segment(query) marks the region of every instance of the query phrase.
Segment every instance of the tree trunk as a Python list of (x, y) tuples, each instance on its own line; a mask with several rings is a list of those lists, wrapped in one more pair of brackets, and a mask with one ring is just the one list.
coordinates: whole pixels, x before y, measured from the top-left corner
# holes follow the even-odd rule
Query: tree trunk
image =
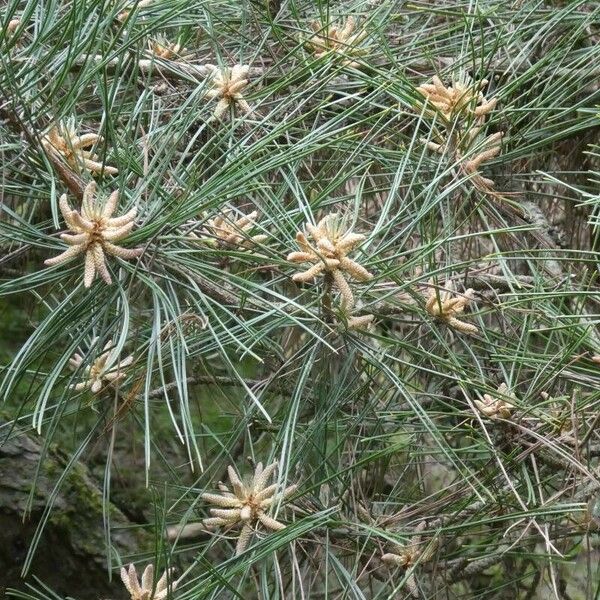
[[(69, 595), (81, 600), (105, 598), (123, 598), (123, 588), (118, 578), (110, 583), (105, 549), (105, 538), (102, 511), (102, 493), (83, 464), (77, 463), (66, 478), (56, 499), (51, 513), (40, 539), (27, 580), (34, 575), (62, 595)], [(0, 444), (0, 597), (4, 597), (6, 587), (25, 588), (21, 572), (29, 546), (56, 482), (64, 470), (68, 460), (57, 451), (51, 452), (42, 462), (29, 513), (24, 517), (32, 485), (41, 456), (40, 446), (30, 437), (23, 435)], [(146, 535), (139, 529), (126, 527), (132, 525), (116, 507), (110, 506), (112, 543), (120, 553), (131, 554), (144, 549)]]

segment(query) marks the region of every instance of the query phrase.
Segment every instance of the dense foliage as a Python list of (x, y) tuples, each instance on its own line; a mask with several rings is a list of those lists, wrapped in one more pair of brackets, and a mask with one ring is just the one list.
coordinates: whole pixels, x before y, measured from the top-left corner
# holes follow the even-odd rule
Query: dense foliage
[[(21, 562), (25, 582), (11, 593), (20, 598), (99, 597), (82, 581), (66, 580), (56, 591), (31, 577), (60, 490), (83, 463), (100, 489), (106, 580), (115, 579), (114, 592), (139, 600), (221, 598), (375, 599), (400, 598), (596, 598), (600, 587), (591, 541), (598, 527), (600, 350), (598, 298), (600, 7), (596, 2), (536, 0), (360, 0), (337, 2), (293, 0), (143, 0), (131, 3), (100, 0), (6, 0), (0, 19), (0, 151), (2, 159), (0, 222), (0, 391), (3, 401), (0, 444), (29, 434), (41, 446), (40, 464), (57, 448), (66, 456)], [(112, 513), (119, 509), (141, 535), (133, 553), (118, 545)]]

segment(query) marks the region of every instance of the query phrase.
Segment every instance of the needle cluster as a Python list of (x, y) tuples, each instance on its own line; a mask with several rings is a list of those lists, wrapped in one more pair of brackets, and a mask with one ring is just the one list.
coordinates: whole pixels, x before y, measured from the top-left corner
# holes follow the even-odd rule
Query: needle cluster
[[(97, 393), (103, 389), (106, 385), (115, 384), (126, 376), (124, 369), (133, 363), (133, 356), (128, 356), (122, 360), (118, 360), (118, 356), (113, 341), (109, 340), (104, 347), (101, 354), (89, 365), (86, 365), (83, 369), (83, 380), (72, 387), (77, 391), (82, 391), (88, 389), (93, 393)], [(85, 362), (83, 356), (79, 353), (75, 353), (69, 360), (69, 365), (74, 371), (80, 369)], [(91, 344), (92, 348), (98, 340), (95, 337)]]
[(95, 133), (78, 134), (74, 118), (66, 120), (50, 127), (48, 131), (42, 136), (42, 144), (46, 152), (63, 159), (73, 169), (77, 171), (87, 170), (93, 174), (104, 172), (113, 175), (119, 173), (117, 168), (103, 164), (94, 152), (86, 149), (94, 146), (102, 142), (103, 138)]
[(124, 259), (132, 259), (141, 255), (143, 248), (126, 249), (114, 244), (128, 235), (133, 228), (138, 209), (134, 208), (121, 217), (112, 217), (118, 203), (119, 191), (114, 191), (104, 204), (95, 196), (96, 188), (95, 182), (90, 182), (84, 189), (81, 212), (73, 210), (68, 203), (66, 193), (61, 196), (59, 206), (64, 219), (72, 234), (61, 234), (60, 238), (70, 246), (60, 255), (45, 261), (48, 266), (62, 264), (70, 261), (81, 254), (85, 254), (84, 283), (85, 288), (90, 287), (97, 273), (108, 284), (113, 283), (106, 264), (106, 253)]
[(277, 463), (273, 463), (263, 469), (262, 463), (258, 463), (253, 476), (249, 481), (243, 481), (232, 466), (228, 466), (228, 474), (231, 488), (224, 484), (219, 484), (220, 494), (203, 493), (201, 498), (217, 507), (210, 509), (211, 517), (204, 520), (204, 525), (209, 528), (242, 525), (236, 547), (236, 555), (242, 553), (247, 547), (253, 534), (255, 526), (260, 523), (269, 530), (276, 531), (286, 528), (284, 524), (271, 517), (267, 513), (272, 506), (286, 500), (297, 488), (296, 484), (280, 490), (277, 483), (267, 484), (277, 467)]
[(350, 311), (354, 305), (354, 297), (347, 279), (347, 275), (360, 282), (366, 282), (374, 276), (347, 255), (364, 241), (365, 236), (351, 231), (343, 231), (338, 214), (332, 213), (321, 219), (316, 226), (306, 223), (306, 229), (315, 243), (311, 244), (303, 232), (298, 232), (295, 239), (301, 251), (289, 253), (287, 260), (294, 263), (312, 263), (313, 265), (305, 271), (294, 275), (293, 280), (297, 282), (310, 282), (317, 276), (321, 274), (329, 274), (334, 285), (340, 293), (342, 308)]

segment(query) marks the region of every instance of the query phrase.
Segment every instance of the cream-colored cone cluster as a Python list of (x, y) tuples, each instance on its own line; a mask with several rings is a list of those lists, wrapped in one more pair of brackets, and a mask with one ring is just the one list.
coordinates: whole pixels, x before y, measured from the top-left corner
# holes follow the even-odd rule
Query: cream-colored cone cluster
[(347, 255), (364, 241), (365, 236), (348, 231), (342, 231), (338, 213), (332, 213), (320, 220), (316, 226), (306, 223), (306, 229), (314, 241), (315, 245), (310, 244), (305, 234), (301, 232), (297, 233), (296, 240), (301, 251), (289, 253), (287, 260), (294, 263), (313, 263), (311, 267), (305, 271), (294, 275), (293, 280), (297, 282), (309, 282), (319, 275), (329, 273), (333, 279), (333, 284), (340, 293), (342, 308), (349, 311), (354, 307), (354, 297), (346, 276), (350, 276), (357, 281), (364, 282), (369, 280), (374, 276)]
[(140, 0), (137, 2), (133, 1), (127, 3), (126, 8), (123, 9), (116, 17), (118, 21), (123, 22), (127, 20), (131, 12), (135, 9), (139, 10), (147, 7), (152, 6), (153, 0)]
[[(393, 552), (387, 553), (382, 555), (381, 560), (385, 563), (392, 567), (400, 567), (405, 569), (409, 569), (417, 564), (421, 564), (431, 560), (439, 544), (435, 539), (429, 542), (422, 540), (422, 533), (426, 526), (425, 521), (422, 521), (416, 529), (409, 543), (405, 545), (396, 545)], [(414, 573), (406, 580), (406, 585), (411, 593), (415, 595), (418, 587)]]
[(256, 225), (256, 221), (258, 214), (256, 210), (246, 215), (244, 215), (237, 219), (231, 217), (232, 213), (217, 216), (207, 221), (205, 228), (208, 235), (199, 237), (194, 233), (190, 233), (191, 237), (216, 245), (223, 248), (250, 248), (267, 240), (269, 236), (262, 234), (252, 235), (251, 232)]
[(271, 517), (267, 514), (271, 506), (285, 501), (298, 488), (295, 484), (280, 491), (278, 484), (268, 484), (269, 480), (277, 468), (277, 463), (273, 463), (264, 468), (261, 462), (256, 467), (253, 477), (245, 483), (231, 465), (228, 469), (228, 473), (231, 489), (220, 482), (219, 486), (220, 494), (203, 493), (201, 498), (217, 507), (210, 509), (211, 517), (204, 520), (204, 524), (207, 528), (241, 526), (236, 548), (236, 555), (242, 553), (247, 547), (254, 532), (255, 526), (259, 523), (270, 530), (276, 531), (286, 528), (284, 524)]
[(207, 99), (217, 99), (218, 101), (213, 114), (216, 119), (221, 119), (230, 107), (234, 108), (239, 107), (245, 114), (249, 114), (253, 111), (244, 98), (242, 92), (247, 86), (249, 82), (248, 75), (250, 69), (249, 65), (236, 65), (231, 68), (226, 67), (220, 68), (214, 65), (209, 64), (205, 66), (212, 72), (212, 89), (206, 92)]
[(372, 324), (374, 322), (375, 316), (371, 314), (366, 314), (368, 315), (351, 316), (348, 320), (347, 326), (349, 330), (364, 330), (369, 328)]
[(95, 133), (90, 133), (78, 135), (74, 117), (51, 126), (42, 138), (42, 145), (46, 151), (65, 160), (68, 165), (76, 171), (87, 170), (94, 174), (102, 172), (113, 175), (118, 173), (118, 168), (102, 164), (95, 153), (86, 149), (102, 142), (102, 137)]
[(121, 579), (130, 596), (131, 600), (165, 600), (170, 592), (176, 589), (178, 581), (171, 581), (169, 586), (169, 578), (173, 570), (168, 568), (158, 581), (154, 587), (154, 565), (150, 564), (146, 567), (142, 575), (140, 582), (136, 568), (132, 563), (128, 568), (123, 567), (120, 573)]
[(7, 26), (7, 33), (10, 34), (14, 33), (21, 23), (21, 19), (15, 18), (10, 20)]
[(503, 134), (498, 132), (483, 138), (480, 134), (487, 116), (492, 112), (497, 103), (497, 98), (487, 99), (481, 91), (489, 83), (484, 79), (477, 83), (470, 82), (464, 83), (456, 82), (446, 88), (437, 76), (433, 76), (433, 84), (425, 84), (416, 88), (426, 99), (426, 113), (440, 115), (451, 129), (441, 134), (435, 134), (432, 140), (421, 139), (429, 149), (440, 154), (449, 153), (460, 165), (462, 170), (469, 176), (475, 187), (485, 192), (490, 192), (494, 186), (494, 181), (481, 175), (480, 167), (500, 153)]
[(505, 419), (510, 419), (515, 406), (506, 399), (516, 399), (515, 393), (510, 392), (506, 383), (502, 383), (498, 388), (497, 393), (498, 395), (494, 397), (488, 394), (483, 395), (483, 400), (475, 399), (474, 404), (483, 415), (493, 420), (498, 418)]
[[(102, 352), (91, 364), (84, 367), (83, 372), (84, 380), (74, 385), (73, 388), (77, 391), (82, 391), (88, 389), (93, 393), (97, 393), (107, 385), (116, 383), (126, 377), (126, 372), (122, 371), (133, 363), (133, 356), (129, 356), (122, 360), (118, 360), (118, 356), (115, 352), (113, 340), (109, 340), (104, 347)], [(74, 370), (80, 369), (85, 362), (83, 357), (80, 353), (76, 353), (69, 360), (70, 367)], [(90, 345), (94, 346), (98, 338), (95, 338)]]
[(553, 428), (553, 432), (559, 436), (557, 441), (565, 442), (571, 444), (576, 444), (577, 440), (574, 434), (574, 423), (568, 396), (551, 397), (547, 392), (541, 392), (540, 394), (544, 400), (544, 420), (548, 420), (551, 424)]
[[(362, 53), (366, 50), (359, 46), (366, 36), (367, 32), (363, 30), (356, 30), (357, 26), (356, 21), (353, 17), (348, 17), (343, 26), (339, 26), (331, 24), (324, 26), (318, 21), (313, 21), (311, 24), (314, 33), (305, 43), (306, 48), (317, 58), (322, 58), (330, 54), (335, 54), (346, 57)], [(355, 67), (360, 64), (350, 57), (343, 61), (343, 65)]]
[[(497, 156), (500, 152), (503, 133), (499, 132), (492, 134), (481, 140), (477, 140), (480, 129), (479, 127), (474, 127), (461, 139), (455, 151), (455, 158), (459, 161), (464, 172), (470, 176), (471, 180), (477, 188), (486, 191), (491, 190), (495, 184), (493, 180), (483, 176), (480, 172), (480, 167), (489, 160)], [(441, 154), (446, 153), (446, 146), (445, 142), (438, 143), (431, 141), (423, 140), (429, 149)]]
[(483, 78), (478, 84), (469, 81), (465, 83), (457, 81), (446, 87), (438, 77), (434, 76), (431, 84), (424, 84), (416, 88), (424, 97), (428, 106), (433, 107), (435, 112), (441, 115), (445, 120), (450, 121), (456, 118), (475, 120), (479, 120), (489, 114), (495, 107), (497, 103), (496, 97), (488, 100), (484, 97), (482, 90), (489, 82)]
[(469, 334), (474, 334), (478, 333), (478, 328), (474, 325), (465, 322), (459, 319), (466, 307), (473, 299), (474, 290), (470, 289), (466, 290), (464, 294), (457, 296), (452, 283), (452, 280), (448, 280), (442, 290), (432, 289), (427, 299), (425, 307), (428, 313), (433, 317), (462, 333)]
[(61, 239), (69, 245), (68, 249), (58, 256), (44, 261), (47, 266), (62, 264), (70, 261), (81, 254), (85, 254), (84, 283), (86, 288), (90, 287), (97, 273), (109, 285), (112, 281), (106, 263), (106, 253), (126, 260), (136, 258), (143, 252), (142, 248), (126, 249), (114, 244), (130, 234), (138, 210), (134, 208), (121, 217), (112, 217), (118, 203), (119, 195), (117, 191), (113, 192), (104, 204), (95, 197), (96, 187), (95, 182), (90, 182), (84, 190), (81, 212), (74, 210), (69, 206), (66, 194), (60, 197), (59, 207), (71, 234), (61, 234)]
[(163, 36), (159, 35), (154, 39), (148, 41), (148, 48), (151, 54), (158, 59), (167, 60), (179, 60), (186, 57), (189, 53), (180, 43), (170, 42)]
[(480, 172), (480, 167), (489, 160), (495, 157), (500, 153), (503, 134), (501, 131), (488, 136), (482, 140), (478, 147), (473, 148), (474, 142), (469, 144), (469, 151), (475, 150), (476, 154), (472, 157), (466, 158), (463, 164), (464, 171), (471, 176), (471, 179), (476, 187), (483, 190), (490, 190), (495, 186), (495, 182), (491, 179), (484, 177)]

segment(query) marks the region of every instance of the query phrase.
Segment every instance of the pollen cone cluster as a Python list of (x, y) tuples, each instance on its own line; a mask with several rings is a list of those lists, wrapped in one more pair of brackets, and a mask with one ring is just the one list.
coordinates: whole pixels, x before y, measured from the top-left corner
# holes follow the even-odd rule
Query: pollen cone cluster
[[(218, 216), (209, 220), (206, 225), (206, 231), (210, 236), (198, 238), (210, 243), (216, 243), (218, 246), (226, 248), (233, 248), (237, 247), (250, 248), (267, 240), (268, 236), (263, 234), (251, 235), (251, 231), (256, 225), (256, 221), (258, 214), (256, 210), (246, 215), (244, 215), (238, 219), (231, 218), (231, 213)], [(193, 232), (191, 237), (197, 237)]]
[(131, 600), (163, 600), (167, 598), (169, 592), (175, 590), (178, 581), (171, 581), (171, 586), (169, 591), (168, 581), (172, 568), (165, 571), (154, 587), (154, 566), (151, 564), (146, 567), (142, 575), (140, 583), (136, 569), (134, 565), (130, 564), (128, 568), (123, 567), (120, 573), (121, 579), (127, 590), (130, 595)]
[(458, 317), (464, 313), (465, 307), (473, 300), (473, 289), (466, 290), (464, 294), (457, 297), (451, 280), (447, 280), (443, 290), (431, 290), (425, 306), (428, 313), (433, 317), (462, 333), (469, 334), (473, 334), (478, 333), (478, 327), (460, 320)]
[(497, 101), (494, 97), (488, 101), (481, 91), (489, 82), (484, 79), (477, 83), (470, 82), (465, 83), (455, 82), (450, 86), (446, 87), (438, 77), (434, 76), (431, 84), (424, 84), (416, 88), (425, 98), (428, 105), (432, 106), (444, 119), (450, 121), (456, 118), (474, 119), (478, 120), (491, 112), (495, 108)]
[(236, 65), (231, 68), (220, 68), (214, 65), (205, 65), (212, 73), (212, 88), (206, 93), (206, 97), (210, 99), (219, 99), (213, 114), (215, 118), (220, 119), (230, 107), (239, 107), (244, 113), (249, 114), (253, 111), (244, 98), (242, 92), (248, 84), (249, 65)]
[(125, 8), (116, 17), (118, 21), (123, 22), (127, 20), (134, 9), (139, 10), (151, 6), (154, 0), (139, 0), (137, 3), (135, 0), (127, 3)]
[[(495, 184), (493, 180), (485, 177), (480, 174), (479, 170), (482, 164), (495, 157), (500, 153), (503, 133), (497, 132), (486, 137), (475, 150), (476, 154), (463, 163), (463, 167), (466, 173), (470, 175), (475, 186), (481, 189), (486, 190), (493, 188)], [(473, 146), (472, 142), (469, 146), (469, 151)]]
[(170, 42), (163, 36), (157, 36), (155, 40), (150, 40), (148, 43), (148, 47), (151, 54), (157, 58), (164, 60), (176, 60), (185, 57), (188, 53), (186, 49), (179, 43), (174, 43)]
[(95, 197), (96, 185), (91, 181), (84, 190), (81, 212), (74, 210), (69, 206), (66, 194), (60, 198), (59, 207), (71, 234), (61, 234), (61, 238), (70, 247), (58, 256), (46, 260), (45, 264), (49, 266), (66, 263), (81, 254), (85, 254), (84, 283), (86, 289), (90, 287), (97, 273), (109, 285), (112, 281), (106, 263), (106, 253), (124, 259), (132, 259), (138, 257), (143, 252), (143, 248), (125, 249), (113, 243), (126, 237), (133, 228), (138, 209), (134, 208), (121, 217), (111, 217), (117, 206), (119, 196), (117, 191), (113, 192), (104, 204)]
[[(428, 542), (422, 540), (422, 533), (427, 524), (423, 521), (417, 527), (409, 543), (405, 545), (398, 545), (394, 548), (394, 552), (384, 554), (380, 559), (385, 563), (393, 567), (399, 567), (408, 569), (416, 565), (417, 563), (421, 564), (430, 560), (433, 556), (438, 546), (437, 540), (433, 540)], [(417, 581), (414, 572), (406, 580), (406, 585), (410, 592), (415, 597), (419, 597)]]
[(475, 400), (474, 402), (479, 411), (485, 416), (493, 420), (498, 418), (505, 419), (510, 419), (513, 411), (515, 407), (512, 403), (508, 402), (507, 398), (516, 399), (516, 396), (510, 392), (506, 383), (502, 383), (498, 388), (497, 393), (499, 397), (493, 397), (489, 394), (485, 394), (482, 400)]
[(301, 251), (289, 253), (287, 260), (296, 263), (313, 263), (311, 267), (305, 271), (294, 275), (293, 280), (297, 282), (310, 282), (317, 276), (324, 273), (329, 273), (333, 279), (333, 283), (341, 295), (342, 309), (351, 310), (354, 305), (354, 297), (346, 276), (350, 276), (357, 281), (364, 282), (369, 280), (374, 276), (347, 255), (365, 240), (365, 236), (348, 231), (344, 232), (341, 228), (338, 213), (332, 213), (321, 219), (317, 225), (306, 223), (306, 229), (314, 241), (314, 246), (310, 243), (304, 233), (298, 232), (295, 239)]
[[(113, 341), (109, 340), (104, 347), (102, 352), (91, 364), (84, 367), (83, 375), (84, 381), (77, 383), (72, 387), (77, 391), (82, 391), (86, 389), (90, 389), (92, 393), (97, 393), (105, 386), (109, 384), (113, 384), (124, 378), (127, 374), (122, 370), (133, 363), (133, 356), (129, 356), (124, 359), (119, 361), (116, 354)], [(79, 370), (84, 363), (83, 355), (76, 353), (69, 360), (70, 367), (74, 370)], [(92, 346), (96, 343), (97, 337), (92, 342)]]
[[(321, 58), (331, 53), (338, 54), (344, 56), (358, 53), (362, 51), (358, 46), (365, 38), (367, 34), (365, 31), (356, 31), (356, 20), (352, 17), (348, 17), (342, 28), (331, 24), (324, 27), (319, 21), (315, 21), (310, 24), (315, 34), (309, 38), (306, 43), (307, 49), (314, 54), (315, 58)], [(345, 65), (355, 67), (360, 64), (351, 59), (343, 61)]]
[(118, 169), (111, 166), (104, 165), (92, 151), (84, 150), (102, 142), (103, 137), (95, 133), (90, 133), (78, 135), (74, 119), (72, 118), (65, 122), (61, 122), (52, 126), (42, 138), (42, 145), (46, 151), (64, 159), (70, 167), (77, 171), (86, 169), (92, 173), (99, 173), (118, 174)]
[(236, 546), (236, 555), (242, 553), (247, 547), (253, 534), (255, 526), (260, 523), (269, 530), (277, 531), (282, 529), (286, 526), (267, 514), (271, 506), (284, 501), (296, 490), (297, 486), (293, 485), (279, 491), (277, 483), (269, 485), (269, 480), (277, 468), (277, 463), (273, 463), (264, 468), (260, 462), (256, 467), (253, 477), (247, 482), (242, 481), (234, 468), (230, 466), (228, 472), (231, 488), (223, 484), (219, 484), (220, 494), (203, 493), (201, 498), (219, 508), (210, 508), (211, 517), (204, 520), (204, 525), (209, 528), (220, 527), (242, 526)]
[[(483, 139), (478, 139), (481, 127), (471, 127), (467, 133), (462, 136), (458, 136), (458, 142), (454, 152), (456, 160), (460, 162), (462, 170), (469, 176), (475, 187), (483, 191), (490, 191), (495, 185), (494, 181), (481, 175), (480, 168), (484, 163), (497, 156), (500, 152), (503, 133), (499, 132), (490, 135)], [(422, 139), (429, 149), (441, 154), (449, 151), (445, 139), (438, 142)]]
[(494, 181), (481, 175), (479, 170), (482, 165), (499, 154), (501, 147), (502, 133), (498, 132), (485, 137), (480, 135), (487, 116), (492, 112), (497, 103), (497, 98), (487, 99), (481, 91), (489, 83), (485, 79), (477, 83), (469, 81), (465, 83), (457, 82), (446, 88), (438, 77), (434, 75), (432, 84), (425, 84), (416, 88), (425, 98), (427, 113), (441, 115), (446, 124), (453, 123), (452, 130), (432, 134), (433, 140), (422, 139), (429, 149), (441, 154), (447, 153), (459, 164), (461, 169), (467, 174), (475, 187), (484, 192), (491, 192), (494, 186)]
[(373, 314), (366, 314), (368, 315), (352, 316), (348, 319), (347, 326), (349, 330), (366, 330), (371, 326), (374, 321), (375, 317)]
[(14, 33), (21, 23), (21, 19), (14, 18), (9, 21), (7, 28), (7, 33), (10, 34)]

